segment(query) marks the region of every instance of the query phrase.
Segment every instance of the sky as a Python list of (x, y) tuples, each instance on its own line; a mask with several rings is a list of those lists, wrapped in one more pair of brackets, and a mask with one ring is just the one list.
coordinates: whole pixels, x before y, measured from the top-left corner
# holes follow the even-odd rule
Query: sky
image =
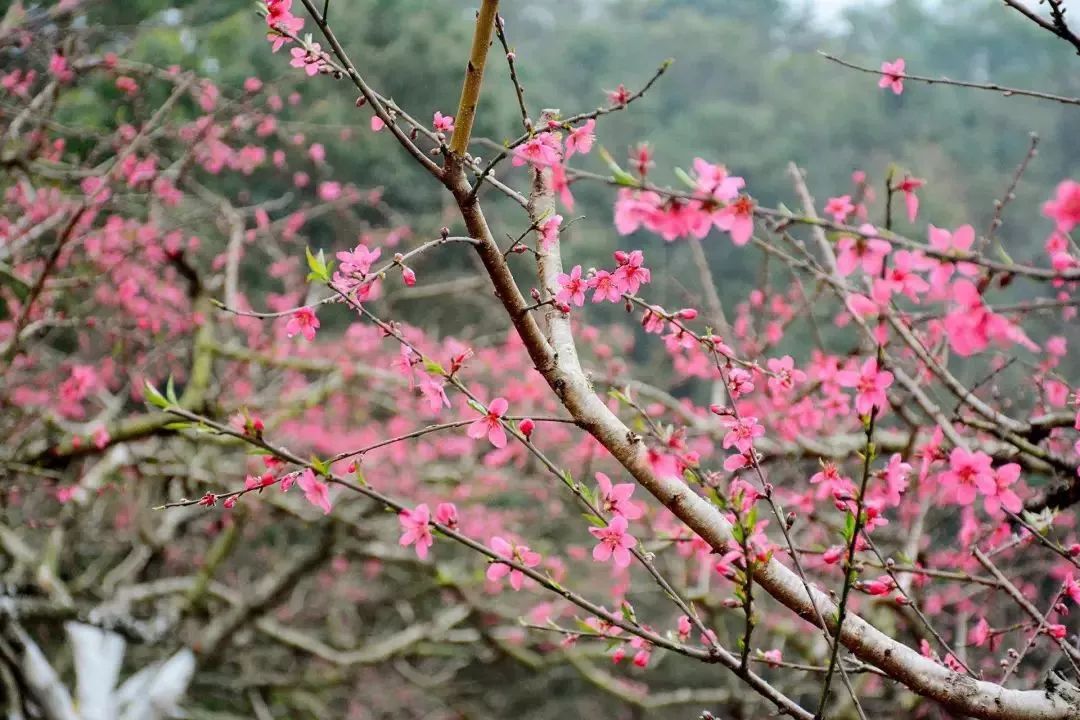
[(884, 0), (787, 0), (792, 6), (811, 7), (821, 22), (826, 23), (839, 17), (846, 8), (858, 6), (881, 4)]

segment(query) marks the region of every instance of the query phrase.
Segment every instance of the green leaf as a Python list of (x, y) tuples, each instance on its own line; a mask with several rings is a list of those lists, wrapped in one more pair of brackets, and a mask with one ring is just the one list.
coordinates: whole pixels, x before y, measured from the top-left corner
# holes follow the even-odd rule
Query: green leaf
[(325, 462), (314, 456), (311, 456), (310, 463), (313, 468), (318, 474), (323, 475), (329, 474), (329, 465)]
[(583, 517), (591, 524), (597, 527), (606, 527), (605, 521), (601, 518), (593, 514), (583, 514)]
[(447, 374), (444, 368), (437, 362), (428, 358), (424, 358), (424, 367), (429, 373), (444, 376)]
[(631, 401), (627, 394), (625, 394), (621, 391), (615, 388), (611, 388), (608, 392), (608, 395), (616, 399), (622, 403), (627, 404)]
[(329, 282), (330, 277), (328, 268), (323, 251), (319, 251), (318, 256), (313, 255), (310, 249), (306, 247), (305, 250), (308, 266), (311, 271), (307, 277), (308, 280), (319, 280), (323, 282)]
[(741, 524), (734, 524), (731, 529), (731, 533), (734, 540), (741, 545), (745, 537), (744, 530)]
[(193, 427), (193, 424), (187, 421), (179, 421), (166, 424), (164, 427), (169, 430), (176, 430), (176, 431), (189, 429)]
[(574, 619), (575, 625), (581, 632), (586, 633), (592, 634), (596, 632), (595, 628), (594, 628), (589, 625), (584, 621), (579, 618), (575, 617)]
[(847, 513), (845, 519), (845, 526), (843, 532), (843, 537), (849, 542), (850, 542), (854, 534), (856, 522), (855, 514), (851, 513)]
[(168, 400), (148, 381), (146, 380), (144, 390), (146, 397), (148, 403), (156, 407), (163, 409), (167, 408), (169, 404)]
[(637, 624), (636, 615), (633, 606), (628, 602), (624, 601), (620, 608), (621, 613), (624, 619), (632, 623)]
[(176, 396), (173, 377), (170, 375), (167, 380), (165, 397), (174, 405), (178, 405), (179, 401)]
[(680, 168), (676, 167), (674, 170), (676, 177), (687, 185), (692, 188), (696, 188), (696, 183), (685, 171)]

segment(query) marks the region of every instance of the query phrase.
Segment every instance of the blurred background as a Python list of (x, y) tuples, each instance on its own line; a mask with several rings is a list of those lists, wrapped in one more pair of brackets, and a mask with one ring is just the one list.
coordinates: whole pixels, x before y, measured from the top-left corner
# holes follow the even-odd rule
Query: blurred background
[[(1030, 131), (1041, 135), (1043, 152), (1028, 170), (1000, 233), (1014, 260), (1039, 260), (1049, 228), (1037, 211), (1059, 180), (1080, 173), (1080, 114), (1071, 106), (956, 88), (910, 84), (901, 96), (876, 90), (876, 78), (837, 66), (816, 54), (822, 49), (871, 68), (901, 55), (912, 73), (998, 83), (1071, 96), (1080, 95), (1080, 75), (1070, 48), (991, 0), (865, 2), (777, 0), (552, 0), (508, 3), (502, 11), (531, 109), (556, 107), (569, 114), (606, 104), (605, 89), (641, 87), (667, 57), (676, 60), (668, 73), (632, 110), (607, 116), (598, 128), (599, 140), (622, 164), (635, 144), (646, 141), (656, 154), (655, 182), (675, 182), (673, 167), (688, 168), (697, 155), (728, 166), (763, 204), (794, 203), (786, 166), (792, 160), (807, 170), (810, 188), (819, 201), (852, 191), (851, 172), (864, 169), (880, 197), (889, 165), (928, 180), (918, 227), (901, 222), (896, 229), (923, 240), (926, 222), (949, 227), (969, 222), (984, 232), (999, 198), (1028, 147)], [(303, 91), (303, 103), (285, 110), (283, 127), (327, 147), (328, 173), (363, 188), (383, 187), (388, 205), (399, 211), (417, 236), (430, 236), (447, 221), (445, 194), (402, 157), (395, 143), (374, 141), (367, 128), (368, 112), (353, 107), (354, 92), (343, 82), (311, 82), (288, 67), (284, 56), (269, 53), (251, 0), (131, 1), (94, 3), (87, 22), (101, 25), (127, 58), (196, 68), (228, 88), (238, 88), (249, 74), (269, 80), (286, 96), (291, 84)], [(474, 8), (468, 0), (350, 0), (334, 9), (337, 32), (372, 85), (422, 119), (436, 110), (454, 113)], [(575, 260), (586, 268), (608, 262), (615, 245), (611, 188), (575, 183), (573, 217), (583, 216), (568, 233)], [(501, 144), (521, 131), (505, 63), (496, 63), (484, 91), (477, 134)], [(634, 241), (658, 271), (652, 299), (675, 307), (690, 292), (679, 279), (692, 276), (689, 254), (642, 232)], [(714, 234), (705, 245), (715, 272), (723, 273), (722, 299), (734, 304), (761, 282), (757, 259)], [(459, 332), (475, 311), (466, 294), (433, 308), (402, 295), (394, 309), (421, 325)], [(126, 119), (112, 115), (124, 104), (110, 101), (119, 91), (103, 81), (100, 98), (86, 96), (84, 105), (67, 108), (82, 124), (111, 126)], [(307, 226), (317, 246), (339, 249), (352, 241), (335, 237), (332, 221)], [(280, 185), (244, 187), (254, 203), (289, 190), (287, 174)], [(595, 153), (580, 161), (586, 170), (605, 170)], [(520, 218), (515, 213), (499, 232), (519, 233)], [(490, 147), (473, 146), (478, 155), (491, 156)], [(448, 254), (469, 263), (467, 251)], [(265, 282), (265, 276), (251, 275), (246, 283)]]

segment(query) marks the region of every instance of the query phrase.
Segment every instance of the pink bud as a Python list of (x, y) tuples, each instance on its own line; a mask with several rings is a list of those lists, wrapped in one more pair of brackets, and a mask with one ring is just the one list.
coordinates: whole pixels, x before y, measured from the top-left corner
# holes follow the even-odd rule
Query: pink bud
[(1068, 549), (1068, 553), (1071, 557), (1075, 557), (1080, 556), (1080, 543), (1073, 543)]
[(237, 496), (230, 496), (224, 500), (223, 505), (224, 509), (232, 509), (236, 505), (237, 501)]
[(519, 424), (519, 430), (527, 439), (530, 438), (535, 428), (535, 422), (529, 418), (523, 418)]
[(693, 308), (685, 308), (680, 310), (675, 314), (682, 319), (691, 320), (695, 319), (698, 315), (698, 311)]
[(613, 652), (612, 657), (612, 662), (616, 664), (620, 663), (624, 658), (626, 654), (624, 647), (620, 646)]
[(889, 585), (880, 581), (870, 581), (861, 584), (860, 588), (869, 595), (878, 596), (886, 594), (890, 591)]
[(406, 286), (413, 287), (416, 283), (416, 277), (415, 273), (412, 269), (407, 266), (403, 266), (402, 273), (403, 280)]
[(198, 504), (205, 507), (211, 507), (215, 505), (217, 500), (217, 496), (214, 493), (208, 492), (199, 500)]
[(844, 549), (840, 546), (834, 546), (826, 551), (822, 556), (822, 560), (826, 563), (831, 565), (837, 563), (843, 555)]

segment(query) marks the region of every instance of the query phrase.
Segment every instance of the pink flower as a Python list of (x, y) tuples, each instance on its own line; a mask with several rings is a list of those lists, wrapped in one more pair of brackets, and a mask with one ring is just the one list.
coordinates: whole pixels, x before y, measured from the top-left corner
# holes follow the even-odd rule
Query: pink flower
[[(538, 565), (542, 558), (540, 554), (530, 550), (528, 546), (520, 545), (510, 542), (499, 536), (493, 536), (490, 541), (491, 548), (502, 557), (530, 568)], [(522, 587), (526, 576), (518, 569), (506, 564), (494, 561), (489, 564), (486, 573), (487, 580), (495, 582), (509, 574), (510, 584), (515, 591), (519, 591)]]
[(837, 197), (833, 197), (828, 200), (825, 206), (824, 211), (827, 215), (831, 215), (835, 223), (843, 223), (846, 219), (856, 208), (852, 203), (850, 194)]
[(961, 505), (969, 505), (975, 500), (977, 491), (988, 494), (997, 492), (997, 481), (995, 480), (991, 457), (982, 451), (971, 452), (961, 447), (956, 447), (949, 454), (949, 469), (940, 476), (940, 484), (952, 492), (954, 501)]
[(621, 515), (614, 515), (606, 527), (600, 528), (595, 527), (589, 528), (589, 532), (600, 541), (591, 552), (594, 560), (598, 562), (604, 562), (613, 558), (615, 566), (619, 568), (627, 568), (631, 561), (630, 549), (636, 546), (637, 540), (627, 532), (628, 524), (627, 519)]
[(1054, 198), (1046, 202), (1042, 207), (1043, 215), (1056, 221), (1058, 232), (1067, 233), (1080, 224), (1080, 183), (1068, 178), (1059, 183), (1056, 189)]
[[(842, 276), (850, 275), (856, 268), (861, 267), (866, 274), (876, 277), (880, 275), (884, 259), (888, 255), (892, 248), (890, 243), (880, 238), (844, 235), (837, 243), (837, 272)], [(872, 226), (864, 225), (859, 228), (861, 232), (872, 234), (877, 232)]]
[[(1066, 579), (1064, 584), (1063, 593), (1071, 598), (1075, 604), (1080, 605), (1080, 581), (1077, 580), (1072, 573)], [(1074, 557), (1080, 553), (1080, 545), (1071, 546), (1078, 549), (1078, 553), (1069, 553)]]
[(612, 91), (607, 91), (607, 94), (609, 102), (613, 107), (617, 107), (625, 105), (629, 102), (630, 93), (624, 85), (621, 82), (616, 89)]
[(323, 510), (324, 514), (329, 514), (332, 508), (329, 496), (327, 484), (317, 479), (311, 468), (306, 468), (297, 479), (297, 483), (305, 495), (305, 498), (313, 505)]
[(454, 116), (444, 115), (439, 111), (435, 111), (433, 118), (433, 126), (436, 132), (440, 132), (446, 134), (451, 134), (454, 130)]
[(311, 307), (304, 307), (295, 311), (286, 324), (285, 328), (287, 336), (291, 338), (298, 334), (302, 334), (305, 339), (309, 341), (315, 340), (316, 330), (320, 327), (320, 323)]
[(282, 34), (279, 29), (296, 35), (303, 27), (304, 19), (291, 14), (291, 8), (293, 0), (267, 0), (267, 13), (266, 20), (269, 31), (266, 38), (272, 43), (272, 51), (277, 52), (283, 44), (291, 42), (290, 38)]
[(324, 63), (320, 44), (312, 42), (308, 49), (298, 47), (290, 49), (291, 60), (290, 61), (290, 66), (298, 68), (302, 68), (309, 77), (319, 73)]
[(452, 503), (441, 503), (436, 507), (435, 519), (438, 523), (452, 530), (457, 528), (458, 523), (458, 514), (456, 506)]
[(539, 229), (539, 244), (542, 252), (549, 252), (557, 240), (559, 231), (563, 217), (557, 214), (550, 217), (543, 222)]
[(782, 657), (782, 652), (778, 649), (773, 649), (763, 652), (762, 655), (763, 659), (772, 667), (776, 667), (783, 662)]
[(685, 642), (689, 637), (692, 629), (691, 622), (688, 616), (682, 615), (678, 618), (677, 625), (677, 632), (681, 641)]
[(929, 283), (917, 272), (925, 267), (925, 258), (919, 253), (903, 250), (899, 250), (893, 254), (891, 262), (886, 269), (884, 279), (892, 293), (902, 293), (916, 303), (920, 302), (920, 297), (930, 289)]
[(985, 488), (984, 508), (988, 514), (995, 515), (1002, 508), (1012, 513), (1019, 513), (1023, 507), (1023, 503), (1010, 487), (1018, 480), (1021, 470), (1020, 464), (1015, 463), (1008, 463), (996, 469), (993, 475), (993, 484), (985, 483)]
[(399, 541), (400, 546), (407, 546), (415, 544), (416, 553), (420, 559), (426, 559), (428, 552), (434, 541), (429, 524), (430, 520), (430, 512), (427, 504), (418, 504), (414, 510), (405, 509), (399, 513), (398, 517), (403, 533)]
[(749, 240), (753, 231), (753, 213), (755, 205), (753, 200), (745, 195), (743, 195), (717, 212), (714, 216), (714, 224), (720, 229), (730, 233), (733, 243), (738, 246), (744, 246)]
[(585, 124), (571, 131), (566, 141), (565, 146), (566, 150), (565, 157), (569, 158), (576, 152), (583, 154), (589, 153), (593, 144), (595, 139), (594, 130), (596, 123), (595, 119), (589, 119)]
[(319, 184), (318, 189), (318, 194), (320, 199), (326, 202), (330, 202), (337, 199), (341, 196), (342, 190), (341, 184), (336, 181), (324, 181)]
[(559, 139), (551, 132), (542, 132), (529, 139), (524, 143), (514, 148), (512, 152), (512, 165), (516, 167), (528, 164), (538, 167), (552, 166), (559, 163), (561, 154)]
[(892, 62), (886, 61), (882, 63), (881, 68), (882, 77), (880, 79), (878, 84), (879, 88), (891, 88), (892, 92), (897, 95), (901, 94), (903, 90), (903, 79), (905, 71), (905, 60), (901, 57)]
[(622, 516), (629, 520), (639, 519), (643, 514), (643, 510), (629, 499), (634, 491), (634, 483), (613, 484), (609, 477), (601, 472), (596, 472), (595, 476), (599, 486), (599, 503), (602, 510), (612, 514)]
[(1067, 634), (1067, 629), (1065, 625), (1061, 624), (1047, 624), (1044, 631), (1052, 638), (1059, 641), (1065, 638)]
[(727, 424), (728, 431), (723, 439), (723, 447), (727, 449), (733, 446), (741, 453), (747, 453), (752, 447), (755, 439), (764, 435), (766, 430), (758, 423), (756, 417), (749, 417), (745, 416), (737, 419), (729, 416), (724, 420)]
[(914, 222), (917, 216), (919, 208), (919, 198), (914, 192), (926, 183), (923, 179), (915, 178), (905, 174), (903, 180), (894, 187), (903, 193), (909, 222)]
[(806, 373), (794, 367), (794, 362), (792, 356), (784, 356), (780, 358), (771, 358), (767, 360), (767, 367), (772, 374), (768, 377), (767, 384), (774, 393), (780, 393), (792, 390), (796, 384), (806, 381)]
[(118, 76), (115, 82), (116, 88), (128, 95), (135, 95), (138, 91), (138, 84), (134, 79), (128, 76)]
[(729, 372), (727, 380), (727, 386), (729, 391), (734, 399), (752, 392), (755, 388), (753, 381), (753, 377), (749, 371), (736, 367)]
[[(970, 225), (964, 225), (951, 232), (942, 228), (938, 228), (931, 224), (929, 228), (929, 242), (932, 248), (938, 252), (947, 256), (969, 252), (975, 238), (974, 228)], [(954, 264), (951, 260), (939, 260), (930, 277), (930, 284), (936, 290), (941, 290), (953, 274), (954, 268), (964, 275), (970, 277), (978, 274), (978, 267), (970, 263), (962, 262)]]
[(990, 633), (990, 627), (985, 617), (981, 617), (976, 624), (970, 631), (968, 637), (968, 644), (976, 646), (982, 646), (987, 640)]
[(628, 253), (621, 251), (615, 251), (614, 256), (619, 266), (613, 274), (615, 283), (621, 292), (636, 294), (642, 285), (651, 282), (651, 271), (643, 266), (643, 251), (635, 250)]
[(450, 402), (445, 391), (445, 381), (428, 376), (426, 376), (421, 379), (419, 386), (420, 391), (426, 401), (427, 401), (429, 410), (434, 413), (440, 412), (443, 407), (451, 407)]
[(326, 155), (324, 146), (320, 143), (313, 143), (309, 148), (308, 153), (313, 162), (317, 164), (321, 164), (325, 161)]
[(560, 288), (555, 301), (568, 305), (572, 304), (580, 307), (584, 305), (585, 299), (585, 292), (588, 288), (588, 282), (581, 278), (582, 270), (580, 265), (575, 265), (569, 275), (562, 273), (558, 274), (557, 279)]
[(876, 358), (869, 358), (864, 363), (859, 371), (851, 370), (845, 370), (837, 373), (837, 381), (840, 386), (855, 389), (856, 393), (855, 408), (860, 415), (870, 415), (875, 407), (881, 409), (887, 406), (886, 390), (892, 385), (894, 375), (890, 372), (878, 369)]
[(900, 453), (895, 453), (891, 456), (888, 464), (883, 472), (883, 478), (885, 482), (885, 503), (895, 506), (899, 504), (901, 494), (907, 489), (908, 481), (907, 477), (912, 471), (911, 465), (903, 461)]
[(551, 179), (552, 189), (559, 194), (561, 202), (567, 209), (572, 211), (574, 207), (574, 199), (570, 191), (570, 183), (566, 175), (564, 167), (560, 164), (552, 165), (552, 172)]
[(358, 244), (353, 251), (342, 251), (335, 254), (340, 263), (338, 269), (341, 273), (365, 275), (370, 271), (372, 264), (381, 256), (381, 248), (376, 248), (370, 251), (365, 244)]
[(474, 439), (479, 439), (486, 436), (493, 446), (500, 449), (505, 447), (507, 440), (505, 430), (500, 420), (508, 409), (508, 402), (503, 397), (496, 397), (491, 401), (485, 414), (479, 419), (468, 426), (467, 431), (468, 436)]
[(613, 274), (606, 270), (598, 270), (589, 278), (588, 283), (589, 288), (595, 290), (591, 301), (595, 303), (606, 300), (612, 302), (618, 302), (622, 295), (618, 285)]
[(751, 448), (750, 450), (733, 455), (726, 458), (723, 464), (724, 470), (728, 472), (735, 472), (746, 467), (752, 467), (755, 463), (754, 451)]
[(709, 163), (701, 158), (695, 158), (693, 162), (696, 183), (695, 188), (697, 192), (709, 198), (727, 203), (736, 199), (741, 189), (745, 186), (745, 180), (741, 177), (729, 175), (726, 166)]
[(50, 58), (49, 67), (49, 71), (59, 82), (64, 83), (70, 82), (74, 77), (74, 73), (65, 56), (59, 53), (54, 52)]

